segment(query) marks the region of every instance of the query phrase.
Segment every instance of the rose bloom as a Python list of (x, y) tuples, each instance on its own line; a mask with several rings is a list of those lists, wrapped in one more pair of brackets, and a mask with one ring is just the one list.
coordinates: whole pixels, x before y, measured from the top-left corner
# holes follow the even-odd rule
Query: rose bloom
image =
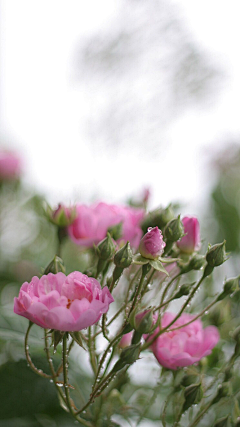
[[(190, 324), (174, 331), (170, 332), (166, 332), (159, 336), (152, 345), (151, 347), (154, 354), (159, 363), (164, 367), (175, 370), (178, 368), (191, 365), (199, 361), (204, 357), (210, 354), (212, 349), (219, 342), (219, 332), (215, 326), (207, 326), (204, 330), (203, 328), (201, 320), (197, 319)], [(180, 317), (170, 328), (171, 329), (178, 327), (188, 322), (195, 317), (192, 315), (183, 313)], [(176, 315), (166, 311), (161, 320), (161, 327), (164, 328), (173, 320)], [(158, 327), (155, 334), (159, 331)]]
[(21, 172), (21, 162), (19, 157), (15, 154), (11, 152), (3, 151), (1, 152), (0, 153), (0, 180), (10, 180), (15, 179), (19, 177)]
[(14, 299), (14, 312), (27, 318), (34, 323), (46, 329), (54, 329), (64, 331), (78, 331), (94, 324), (99, 320), (102, 314), (107, 312), (109, 308), (109, 304), (114, 300), (107, 287), (102, 288), (99, 282), (95, 279), (87, 276), (77, 271), (75, 271), (67, 276), (62, 273), (43, 275), (40, 279), (34, 275), (30, 283), (26, 282), (22, 285), (19, 293), (19, 297)]
[(149, 227), (147, 232), (143, 237), (140, 242), (139, 249), (140, 254), (144, 257), (150, 259), (156, 259), (160, 256), (161, 256), (164, 250), (164, 248), (166, 244), (163, 240), (162, 232), (161, 231), (158, 227), (154, 227), (154, 228)]
[(200, 229), (198, 219), (194, 217), (183, 217), (182, 221), (184, 228), (184, 233), (187, 234), (180, 239), (177, 243), (178, 248), (183, 252), (189, 254), (190, 254), (200, 249)]
[(119, 241), (129, 241), (133, 247), (138, 247), (142, 235), (142, 231), (140, 227), (140, 223), (144, 215), (144, 210), (125, 206), (109, 205), (102, 202), (97, 204), (89, 206), (83, 205), (76, 205), (76, 214), (77, 216), (72, 225), (68, 226), (69, 237), (76, 243), (82, 246), (90, 247), (94, 244), (97, 244), (106, 237), (106, 234), (109, 227), (116, 225), (122, 222), (123, 230), (123, 234)]

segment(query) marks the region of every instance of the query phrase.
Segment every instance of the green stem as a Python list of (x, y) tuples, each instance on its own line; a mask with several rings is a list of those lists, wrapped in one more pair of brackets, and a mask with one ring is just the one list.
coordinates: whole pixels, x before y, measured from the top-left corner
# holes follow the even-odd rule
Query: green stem
[(181, 272), (178, 273), (173, 277), (172, 278), (168, 283), (165, 288), (162, 295), (159, 307), (160, 308), (163, 304), (164, 299), (167, 292), (172, 284), (181, 274)]
[(67, 344), (67, 333), (65, 333), (63, 337), (62, 357), (63, 365), (63, 374), (64, 388), (65, 392), (66, 404), (72, 416), (80, 423), (87, 427), (93, 427), (92, 423), (89, 422), (85, 420), (78, 416), (78, 412), (75, 412), (71, 401), (68, 382), (68, 360), (67, 353), (68, 355)]
[[(152, 345), (155, 340), (162, 334), (167, 331), (169, 331), (169, 329), (178, 319), (181, 316), (185, 309), (192, 299), (196, 291), (197, 291), (205, 277), (204, 274), (200, 279), (199, 281), (193, 289), (188, 298), (177, 315), (175, 317), (165, 328), (159, 330), (159, 332), (150, 340), (144, 343), (141, 349), (141, 351), (144, 350)], [(190, 324), (192, 322), (191, 320)], [(182, 325), (181, 328), (183, 327)]]
[(142, 273), (140, 281), (138, 286), (132, 303), (131, 308), (128, 315), (128, 320), (130, 316), (135, 307), (138, 305), (138, 300), (141, 293), (144, 281), (145, 275), (146, 277), (145, 269), (145, 265), (143, 265), (142, 269)]
[(210, 407), (212, 403), (212, 399), (207, 406), (203, 409), (197, 417), (189, 426), (190, 427), (195, 427), (203, 416), (207, 411)]
[(42, 377), (47, 378), (52, 378), (52, 376), (44, 373), (42, 370), (37, 368), (32, 361), (32, 360), (29, 353), (29, 349), (28, 340), (30, 331), (33, 324), (32, 322), (29, 322), (29, 324), (25, 337), (25, 353), (27, 361), (31, 369), (37, 374)]
[[(121, 339), (122, 334), (122, 330), (120, 333), (116, 335), (116, 336), (108, 345), (101, 358), (96, 375), (96, 377), (93, 386), (93, 391), (97, 383), (101, 369), (109, 351), (114, 344), (118, 342), (117, 341)], [(93, 392), (94, 394), (94, 391)]]
[(91, 335), (91, 326), (89, 326), (88, 331), (88, 345), (90, 358), (90, 362), (93, 370), (93, 372), (96, 376), (97, 370), (96, 358), (95, 351), (95, 342)]
[(134, 275), (132, 279), (129, 284), (128, 289), (126, 294), (125, 303), (127, 305), (129, 297), (129, 294), (132, 286), (134, 282), (139, 274), (141, 270), (141, 268), (139, 268)]
[(88, 407), (94, 400), (97, 395), (103, 391), (106, 386), (107, 386), (111, 379), (111, 377), (115, 375), (115, 373), (110, 372), (98, 385), (92, 393), (89, 400), (76, 414), (77, 415), (86, 410)]
[(66, 404), (65, 397), (62, 391), (59, 387), (58, 384), (58, 380), (57, 380), (59, 369), (55, 372), (50, 353), (48, 338), (48, 333), (46, 329), (44, 330), (45, 342), (45, 349), (49, 366), (50, 370), (52, 374), (51, 378), (53, 379), (57, 392), (65, 404)]

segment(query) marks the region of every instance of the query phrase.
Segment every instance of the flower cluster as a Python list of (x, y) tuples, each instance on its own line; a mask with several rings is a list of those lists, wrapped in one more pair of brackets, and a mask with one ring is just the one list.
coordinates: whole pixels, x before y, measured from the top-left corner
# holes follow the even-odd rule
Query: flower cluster
[(142, 235), (142, 231), (140, 227), (140, 223), (144, 216), (144, 211), (141, 209), (124, 206), (111, 205), (102, 202), (91, 206), (81, 205), (76, 205), (76, 217), (73, 223), (69, 226), (68, 230), (70, 238), (77, 244), (83, 246), (90, 247), (94, 244), (98, 244), (101, 240), (105, 238), (108, 229), (113, 226), (122, 223), (122, 235), (119, 241), (129, 241), (132, 246), (136, 248), (138, 247)]
[[(200, 402), (203, 397), (201, 380), (204, 375), (199, 362), (210, 354), (219, 341), (220, 334), (216, 326), (209, 324), (204, 328), (200, 317), (214, 305), (219, 303), (238, 289), (238, 277), (225, 282), (223, 290), (206, 308), (203, 301), (194, 306), (195, 296), (207, 277), (226, 260), (225, 242), (210, 246), (205, 254), (200, 255), (200, 230), (197, 218), (188, 216), (181, 220), (180, 215), (173, 217), (170, 207), (149, 214), (137, 207), (110, 205), (102, 202), (91, 206), (79, 205), (69, 208), (60, 203), (57, 209), (47, 209), (47, 218), (57, 228), (58, 250), (65, 243), (67, 235), (76, 244), (84, 249), (86, 269), (65, 275), (63, 262), (58, 253), (50, 263), (41, 278), (34, 276), (31, 281), (23, 283), (18, 296), (14, 301), (14, 312), (30, 320), (25, 342), (25, 350), (28, 362), (32, 369), (39, 374), (31, 359), (28, 349), (28, 336), (31, 326), (35, 324), (45, 329), (45, 342), (52, 379), (59, 390), (58, 384), (63, 384), (63, 390), (58, 393), (64, 407), (84, 426), (93, 427), (98, 419), (89, 411), (87, 417), (85, 411), (101, 393), (110, 400), (111, 395), (106, 386), (114, 380), (114, 390), (120, 390), (125, 373), (148, 349), (156, 359), (164, 374), (166, 368), (173, 371), (191, 366), (198, 381), (187, 378), (176, 386), (174, 374), (170, 393), (178, 393), (181, 387), (186, 389), (181, 395), (178, 414), (173, 424), (178, 426), (182, 415), (189, 407)], [(87, 350), (94, 377), (91, 394), (87, 402), (78, 409), (70, 396), (68, 380), (68, 358), (74, 342)], [(50, 349), (48, 338), (51, 333), (55, 351), (62, 340), (62, 369), (56, 370), (49, 357)], [(234, 360), (239, 354), (239, 340), (236, 338), (235, 352), (226, 366), (226, 372), (231, 368)], [(110, 303), (113, 314), (108, 318)], [(194, 281), (188, 279), (188, 272), (194, 277)], [(218, 392), (213, 403), (220, 397)], [(203, 411), (195, 419), (201, 418)], [(189, 314), (190, 303), (193, 308)], [(149, 227), (146, 227), (149, 218)], [(99, 341), (102, 347), (98, 348)]]

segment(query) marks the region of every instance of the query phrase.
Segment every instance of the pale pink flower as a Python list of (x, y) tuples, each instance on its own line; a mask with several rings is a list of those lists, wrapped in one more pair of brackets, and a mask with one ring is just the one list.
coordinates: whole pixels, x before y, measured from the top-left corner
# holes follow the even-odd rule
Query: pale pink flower
[(140, 254), (144, 257), (150, 259), (156, 259), (160, 256), (161, 256), (163, 252), (166, 245), (166, 244), (163, 240), (162, 232), (161, 231), (158, 227), (154, 227), (154, 228), (149, 227), (148, 231), (147, 232), (143, 237), (140, 242), (139, 249)]
[(3, 152), (0, 152), (0, 181), (3, 180), (12, 180), (18, 178), (19, 178), (21, 171), (21, 161), (19, 157), (14, 153), (5, 151), (1, 151)]
[(194, 217), (183, 217), (182, 221), (184, 228), (184, 233), (187, 234), (180, 239), (177, 243), (178, 248), (183, 252), (189, 254), (190, 254), (200, 249), (200, 229), (198, 219)]
[(54, 329), (64, 331), (78, 331), (94, 324), (99, 320), (102, 314), (107, 312), (109, 308), (109, 304), (114, 300), (107, 287), (102, 288), (98, 281), (76, 271), (66, 276), (62, 273), (43, 275), (40, 279), (34, 275), (30, 283), (26, 282), (22, 285), (19, 293), (19, 297), (14, 299), (14, 312), (27, 318), (34, 323), (46, 329)]
[[(207, 326), (204, 330), (203, 328), (201, 320), (197, 319), (190, 324), (174, 331), (170, 332), (166, 332), (159, 336), (151, 346), (153, 352), (159, 363), (164, 367), (175, 370), (178, 368), (188, 366), (200, 361), (203, 357), (208, 356), (213, 348), (219, 342), (219, 334), (218, 329), (214, 326)], [(185, 313), (180, 316), (180, 317), (170, 328), (178, 327), (188, 322), (195, 317), (193, 315)], [(166, 311), (161, 320), (161, 327), (164, 328), (169, 325), (176, 315)], [(153, 335), (148, 337), (148, 339), (154, 336), (159, 331), (158, 327)]]
[(77, 216), (73, 223), (68, 228), (70, 238), (76, 243), (82, 246), (90, 247), (94, 244), (98, 244), (101, 240), (105, 238), (108, 228), (117, 224), (122, 223), (123, 236), (118, 241), (129, 241), (132, 247), (137, 247), (140, 241), (142, 235), (142, 231), (140, 227), (140, 223), (144, 215), (144, 210), (125, 206), (110, 205), (102, 202), (95, 205), (88, 206), (84, 205), (76, 205), (76, 214)]
[(132, 331), (128, 333), (124, 335), (123, 335), (119, 343), (119, 346), (120, 348), (124, 348), (130, 346), (131, 344), (132, 339), (134, 331)]

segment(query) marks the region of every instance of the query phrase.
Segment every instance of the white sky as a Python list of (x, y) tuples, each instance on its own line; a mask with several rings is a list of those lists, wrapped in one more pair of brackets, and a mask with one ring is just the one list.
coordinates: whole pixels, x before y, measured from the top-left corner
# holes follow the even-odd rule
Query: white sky
[(2, 28), (1, 59), (2, 64), (1, 83), (2, 102), (1, 129), (5, 144), (9, 141), (9, 146), (21, 151), (26, 165), (25, 179), (42, 192), (52, 201), (74, 202), (80, 195), (88, 200), (99, 193), (106, 201), (120, 201), (146, 186), (150, 186), (153, 192), (152, 205), (155, 206), (179, 199), (187, 203), (193, 215), (204, 198), (211, 182), (211, 175), (206, 171), (208, 155), (213, 152), (213, 146), (219, 147), (223, 141), (240, 138), (239, 106), (240, 100), (240, 69), (239, 46), (240, 35), (239, 16), (240, 5), (238, 0), (223, 1), (205, 0), (198, 2), (190, 0), (171, 0), (181, 11), (182, 18), (194, 37), (223, 67), (227, 75), (223, 88), (216, 101), (208, 104), (204, 109), (199, 107), (189, 109), (176, 121), (172, 124), (167, 133), (171, 148), (154, 160), (135, 159), (133, 153), (122, 153), (115, 160), (106, 152), (102, 153), (100, 158), (93, 157), (91, 149), (84, 140), (84, 133), (80, 118), (84, 107), (79, 89), (74, 86), (71, 78), (73, 59), (77, 44), (80, 39), (94, 33), (109, 23), (117, 12), (118, 1), (109, 0), (81, 2), (77, 0), (0, 0)]

